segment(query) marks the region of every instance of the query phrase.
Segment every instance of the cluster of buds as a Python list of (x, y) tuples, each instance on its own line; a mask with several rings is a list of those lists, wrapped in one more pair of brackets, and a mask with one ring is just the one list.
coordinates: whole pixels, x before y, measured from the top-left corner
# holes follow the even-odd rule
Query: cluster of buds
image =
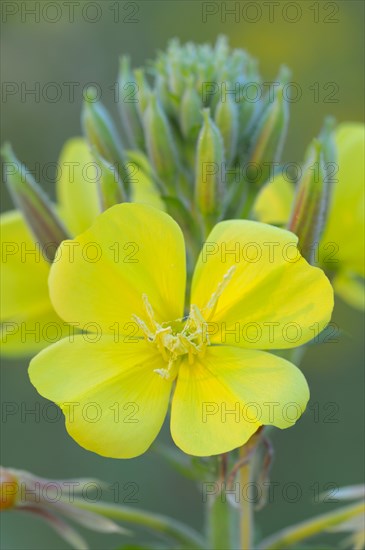
[[(282, 151), (287, 132), (289, 100), (283, 93), (289, 78), (289, 70), (282, 66), (273, 87), (266, 89), (258, 72), (256, 61), (241, 49), (230, 49), (225, 38), (220, 36), (214, 46), (189, 43), (181, 46), (177, 40), (171, 41), (167, 49), (145, 68), (132, 70), (128, 57), (121, 58), (118, 82), (119, 108), (122, 130), (119, 136), (116, 123), (96, 96), (93, 89), (88, 90), (81, 117), (84, 134), (99, 173), (100, 212), (120, 202), (129, 201), (153, 202), (173, 216), (183, 229), (188, 247), (188, 265), (192, 266), (199, 249), (213, 225), (222, 219), (251, 217), (255, 199), (260, 189), (273, 175), (273, 169), (279, 170)], [(6, 162), (13, 165), (13, 170), (7, 178), (12, 195), (38, 242), (59, 244), (67, 235), (55, 211), (33, 181), (21, 176), (23, 168), (8, 147), (2, 151)], [(315, 184), (303, 176), (289, 226), (306, 244), (319, 236), (319, 226), (323, 228), (330, 192), (321, 173)], [(331, 130), (324, 133), (313, 146), (308, 156), (310, 161), (319, 159), (320, 172), (330, 147), (322, 144), (330, 141)], [(143, 196), (142, 188), (148, 191), (148, 198)]]
[[(85, 102), (82, 120), (85, 135), (92, 149), (107, 161), (113, 164), (136, 162), (143, 178), (149, 176), (151, 185), (159, 195), (166, 210), (176, 218), (187, 234), (187, 239), (202, 241), (213, 224), (226, 217), (241, 217), (251, 187), (256, 188), (266, 180), (271, 166), (279, 162), (288, 124), (288, 102), (283, 100), (283, 86), (288, 80), (288, 70), (282, 67), (273, 90), (264, 92), (256, 61), (241, 49), (230, 50), (225, 38), (220, 37), (214, 46), (189, 43), (182, 46), (175, 40), (170, 42), (166, 52), (161, 52), (149, 67), (132, 71), (128, 57), (121, 58), (118, 86), (119, 99), (118, 103), (122, 125), (122, 141), (117, 135), (114, 123), (102, 105)], [(135, 186), (129, 179), (128, 170), (118, 170), (127, 200), (134, 200), (135, 189), (138, 185), (138, 174)]]
[[(64, 518), (70, 519), (74, 522), (91, 530), (103, 533), (119, 533), (128, 534), (129, 532), (109, 519), (88, 510), (84, 510), (77, 506), (77, 499), (90, 484), (100, 487), (100, 481), (87, 479), (59, 480), (50, 480), (38, 477), (28, 472), (19, 470), (0, 467), (0, 511), (9, 510), (27, 512), (44, 520), (67, 542), (74, 548), (78, 550), (84, 550), (88, 548), (87, 544), (78, 532), (66, 522)], [(68, 489), (67, 496), (63, 494), (66, 487)]]

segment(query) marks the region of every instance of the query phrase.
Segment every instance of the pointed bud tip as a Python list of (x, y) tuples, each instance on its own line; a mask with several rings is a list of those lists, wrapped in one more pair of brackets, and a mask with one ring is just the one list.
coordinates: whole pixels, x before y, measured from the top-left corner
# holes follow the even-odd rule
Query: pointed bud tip
[(278, 77), (281, 84), (284, 85), (288, 83), (292, 75), (292, 71), (286, 65), (282, 65), (281, 67), (280, 65), (279, 73)]
[(119, 59), (119, 66), (120, 72), (129, 72), (130, 70), (131, 63), (130, 62), (130, 56), (128, 55), (121, 55)]
[(323, 129), (325, 129), (328, 131), (332, 131), (335, 129), (337, 122), (336, 118), (333, 116), (326, 116), (323, 123)]
[(9, 162), (10, 161), (13, 159), (14, 155), (13, 149), (10, 143), (11, 142), (5, 142), (1, 147), (0, 152), (1, 156), (5, 159), (4, 160)]
[(332, 137), (336, 127), (337, 123), (336, 118), (332, 116), (328, 116), (324, 119), (323, 124), (321, 130), (319, 134), (319, 138), (323, 141), (327, 140)]
[(84, 106), (89, 106), (95, 102), (98, 98), (99, 96), (97, 88), (94, 86), (89, 86), (84, 93)]
[(138, 69), (134, 69), (133, 73), (137, 82), (143, 84), (141, 83), (145, 83), (145, 74), (143, 69), (141, 68), (136, 68)]

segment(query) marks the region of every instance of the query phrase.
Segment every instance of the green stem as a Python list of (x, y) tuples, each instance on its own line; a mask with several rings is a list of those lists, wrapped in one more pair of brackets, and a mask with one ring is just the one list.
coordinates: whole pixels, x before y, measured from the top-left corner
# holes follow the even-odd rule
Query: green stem
[(232, 533), (232, 517), (233, 509), (223, 493), (221, 493), (215, 496), (214, 501), (211, 502), (208, 509), (208, 530), (209, 548), (212, 550), (229, 550), (233, 548)]
[[(251, 461), (249, 457), (247, 462), (240, 469), (240, 491), (241, 499), (240, 522), (240, 544), (241, 550), (252, 550), (253, 538), (253, 512), (251, 499), (249, 493), (249, 489), (251, 481)], [(241, 458), (244, 458), (246, 451), (245, 447), (241, 447), (240, 454)]]
[(324, 514), (313, 519), (307, 520), (294, 526), (284, 529), (262, 541), (259, 546), (259, 550), (283, 550), (289, 546), (314, 536), (328, 529), (329, 527), (338, 525), (352, 518), (356, 515), (364, 514), (365, 508), (365, 504), (362, 503), (345, 507), (335, 511)]
[(74, 505), (80, 508), (109, 518), (142, 526), (174, 540), (182, 545), (187, 549), (205, 550), (206, 546), (202, 537), (192, 529), (176, 520), (171, 518), (141, 510), (134, 510), (129, 507), (105, 503), (90, 503), (80, 500), (75, 500)]

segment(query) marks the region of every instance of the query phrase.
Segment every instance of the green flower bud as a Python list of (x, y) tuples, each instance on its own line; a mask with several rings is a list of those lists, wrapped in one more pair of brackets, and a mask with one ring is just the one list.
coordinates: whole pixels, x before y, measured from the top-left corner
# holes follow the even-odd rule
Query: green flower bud
[[(10, 144), (6, 144), (0, 149), (4, 160), (5, 178), (6, 183), (15, 205), (22, 213), (25, 220), (29, 228), (35, 239), (44, 250), (45, 257), (51, 262), (55, 259), (56, 250), (63, 240), (68, 239), (69, 236), (62, 222), (57, 215), (51, 203), (46, 195), (33, 178), (25, 166), (20, 163), (14, 154)], [(54, 247), (49, 246), (50, 242)]]
[(197, 145), (196, 164), (195, 199), (196, 204), (206, 220), (210, 223), (214, 223), (220, 213), (223, 190), (223, 180), (222, 175), (224, 164), (224, 146), (222, 137), (219, 130), (210, 117), (210, 113), (209, 109), (203, 109), (203, 116), (204, 119), (202, 128), (200, 132)]
[[(283, 88), (281, 85), (275, 92), (274, 100), (266, 107), (259, 120), (252, 138), (248, 160), (248, 165), (252, 162), (252, 179), (256, 185), (260, 185), (268, 179), (274, 168), (274, 163), (278, 163), (280, 159), (287, 131), (289, 115), (288, 105), (283, 96)], [(247, 179), (251, 180), (250, 174)]]
[(99, 167), (100, 175), (98, 182), (99, 186), (99, 193), (101, 209), (105, 210), (116, 204), (123, 202), (127, 200), (126, 193), (118, 172), (113, 165), (100, 156), (94, 147), (92, 153)]
[(323, 155), (327, 176), (328, 184), (327, 189), (326, 208), (328, 211), (331, 201), (331, 197), (334, 183), (336, 182), (337, 167), (337, 149), (335, 141), (335, 131), (336, 122), (333, 117), (326, 117), (323, 127), (319, 135), (319, 138), (323, 146)]
[(216, 43), (214, 47), (214, 52), (216, 64), (218, 68), (219, 68), (225, 65), (228, 55), (229, 57), (230, 50), (227, 37), (224, 35), (219, 35), (217, 38)]
[(198, 136), (202, 121), (201, 106), (201, 100), (194, 86), (193, 78), (190, 78), (183, 95), (180, 107), (180, 124), (184, 138), (195, 140)]
[(130, 60), (128, 56), (123, 56), (120, 60), (120, 67), (118, 81), (119, 100), (118, 105), (123, 127), (128, 143), (131, 148), (143, 148), (144, 144), (143, 130), (140, 119), (137, 106), (138, 100), (135, 96), (135, 91), (138, 91), (138, 87), (134, 77), (130, 69)]
[[(240, 100), (238, 105), (239, 111), (239, 126), (240, 130), (239, 137), (239, 147), (241, 147), (245, 150), (253, 129), (254, 123), (262, 108), (262, 100), (251, 98), (247, 88), (245, 93), (240, 94)], [(256, 60), (248, 58), (245, 64), (245, 71), (243, 74), (238, 76), (237, 81), (243, 86), (247, 84), (250, 84), (252, 88), (261, 86), (261, 80), (259, 74)]]
[(82, 113), (82, 124), (85, 136), (91, 147), (95, 148), (99, 155), (117, 167), (118, 171), (122, 178), (125, 178), (124, 157), (124, 153), (121, 141), (114, 124), (108, 112), (101, 102), (92, 100), (95, 98), (95, 90), (92, 88), (87, 91)]
[(175, 180), (178, 169), (178, 163), (177, 152), (172, 133), (166, 116), (155, 94), (152, 93), (147, 107), (143, 116), (145, 139), (148, 156), (153, 167), (163, 186), (170, 194), (175, 195), (177, 190), (176, 189)]
[(303, 256), (311, 263), (315, 263), (315, 248), (319, 241), (325, 224), (327, 211), (328, 199), (328, 181), (323, 152), (324, 148), (320, 140), (314, 139), (309, 148), (306, 159), (301, 178), (298, 184), (291, 217), (288, 225), (288, 229), (294, 232), (299, 238), (299, 245)]
[(319, 135), (319, 139), (323, 145), (323, 151), (324, 159), (326, 163), (336, 163), (337, 159), (337, 149), (335, 141), (335, 134), (336, 120), (332, 117), (326, 117), (323, 126)]
[(167, 115), (172, 117), (176, 116), (176, 112), (178, 111), (179, 105), (177, 101), (177, 98), (173, 96), (169, 90), (168, 85), (167, 79), (163, 71), (159, 72), (156, 66), (156, 68), (157, 72), (156, 73), (155, 86), (154, 88), (159, 99), (162, 107), (164, 111)]
[(172, 39), (169, 44), (167, 54), (168, 60), (168, 65), (169, 69), (167, 75), (168, 73), (169, 88), (172, 93), (177, 96), (181, 95), (184, 89), (185, 85), (185, 80), (183, 76), (181, 71), (182, 65), (182, 50), (179, 43), (178, 39)]
[(222, 136), (224, 145), (225, 155), (228, 164), (231, 164), (235, 157), (237, 152), (238, 134), (238, 106), (234, 99), (229, 95), (225, 101), (220, 100), (216, 108), (215, 115), (215, 122)]
[(149, 99), (151, 94), (151, 90), (145, 77), (143, 69), (138, 69), (134, 71), (134, 75), (137, 86), (137, 96), (138, 98), (137, 107), (141, 121), (143, 121), (143, 115), (148, 105)]

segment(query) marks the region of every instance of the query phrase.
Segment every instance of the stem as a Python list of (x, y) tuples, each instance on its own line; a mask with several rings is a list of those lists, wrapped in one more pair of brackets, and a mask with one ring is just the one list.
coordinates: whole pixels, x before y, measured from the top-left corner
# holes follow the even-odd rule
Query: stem
[(223, 453), (220, 457), (220, 468), (218, 482), (219, 490), (218, 494), (211, 495), (208, 501), (207, 514), (207, 530), (209, 546), (212, 550), (230, 550), (235, 548), (233, 541), (233, 510), (232, 506), (229, 502), (225, 493), (228, 462), (229, 457), (228, 453)]
[[(243, 464), (240, 469), (240, 490), (241, 500), (240, 523), (240, 540), (241, 550), (252, 550), (253, 538), (253, 513), (252, 504), (249, 492), (251, 479), (251, 461), (249, 457), (246, 463)], [(240, 456), (243, 460), (247, 454), (247, 450), (245, 446), (240, 449)], [(246, 497), (243, 497), (243, 487), (247, 487)]]
[(223, 493), (220, 493), (214, 496), (214, 501), (210, 503), (208, 510), (208, 532), (209, 548), (212, 550), (230, 550), (233, 548), (232, 533), (232, 516), (233, 510), (225, 495), (222, 499)]
[(262, 541), (258, 548), (261, 550), (282, 550), (293, 544), (314, 536), (326, 530), (330, 527), (340, 524), (352, 518), (356, 515), (364, 514), (365, 508), (365, 504), (364, 503), (343, 507), (339, 510), (321, 515), (313, 519), (308, 520), (291, 527), (284, 529)]
[(192, 529), (176, 520), (171, 518), (141, 510), (135, 510), (125, 506), (103, 503), (88, 503), (81, 500), (75, 500), (74, 505), (82, 509), (113, 519), (127, 522), (148, 528), (162, 535), (169, 537), (182, 544), (185, 548), (189, 549), (204, 550), (206, 546), (202, 537)]

